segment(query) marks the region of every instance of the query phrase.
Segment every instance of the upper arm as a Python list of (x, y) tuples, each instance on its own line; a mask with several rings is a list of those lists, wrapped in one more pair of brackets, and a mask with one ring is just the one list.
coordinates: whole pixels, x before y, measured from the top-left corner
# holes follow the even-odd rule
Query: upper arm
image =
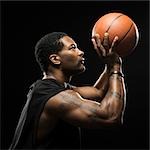
[(113, 122), (107, 115), (107, 109), (103, 109), (105, 108), (100, 106), (102, 105), (100, 103), (84, 99), (76, 92), (72, 90), (67, 90), (62, 92), (61, 92), (49, 100), (47, 105), (49, 110), (53, 111), (58, 117), (77, 126), (92, 128), (93, 127), (98, 127), (101, 125), (107, 124), (111, 124)]
[(79, 93), (83, 98), (92, 100), (100, 102), (102, 99), (103, 95), (103, 91), (102, 90), (98, 90), (98, 89), (92, 86), (86, 86), (82, 87), (73, 87), (73, 90)]

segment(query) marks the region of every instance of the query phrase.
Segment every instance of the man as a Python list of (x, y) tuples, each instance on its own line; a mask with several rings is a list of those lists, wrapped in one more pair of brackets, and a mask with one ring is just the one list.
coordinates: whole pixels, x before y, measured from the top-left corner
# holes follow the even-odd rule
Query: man
[(69, 84), (71, 80), (72, 76), (84, 72), (85, 68), (84, 63), (84, 52), (78, 49), (77, 45), (73, 39), (65, 33), (61, 32), (53, 32), (42, 37), (37, 43), (35, 49), (35, 55), (36, 59), (39, 64), (44, 76), (42, 79), (38, 80), (32, 85), (28, 95), (28, 100), (22, 112), (10, 149), (43, 149), (52, 148), (56, 149), (79, 148), (81, 143), (80, 134), (80, 127), (89, 128), (98, 128), (122, 123), (125, 104), (125, 98), (126, 96), (123, 76), (122, 71), (122, 62), (120, 57), (116, 54), (114, 52), (118, 37), (115, 37), (110, 47), (109, 48), (110, 43), (108, 41), (109, 36), (106, 32), (104, 36), (104, 41), (100, 41), (99, 35), (95, 35), (92, 39), (94, 47), (98, 54), (105, 64), (105, 69), (93, 86), (76, 87)]

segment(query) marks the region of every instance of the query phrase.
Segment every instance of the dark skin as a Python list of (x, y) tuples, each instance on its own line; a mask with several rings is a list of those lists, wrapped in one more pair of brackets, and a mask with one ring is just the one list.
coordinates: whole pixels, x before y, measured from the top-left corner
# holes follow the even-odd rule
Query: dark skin
[[(47, 102), (42, 113), (40, 118), (38, 130), (37, 137), (38, 142), (44, 138), (48, 132), (52, 131), (56, 124), (59, 119), (62, 119), (69, 123), (74, 125), (78, 127), (93, 128), (98, 128), (104, 126), (108, 126), (113, 125), (117, 123), (122, 123), (123, 118), (123, 114), (125, 106), (125, 92), (124, 79), (119, 75), (110, 73), (115, 71), (122, 72), (122, 64), (121, 59), (118, 55), (113, 52), (118, 39), (119, 38), (115, 37), (113, 42), (110, 47), (108, 41), (109, 35), (105, 33), (103, 44), (100, 40), (98, 35), (93, 36), (92, 39), (93, 45), (99, 56), (105, 63), (105, 68), (103, 72), (99, 78), (93, 86), (79, 87), (72, 87), (72, 89), (65, 90), (50, 98)], [(44, 79), (52, 78), (63, 84), (65, 82), (70, 82), (73, 75), (84, 71), (85, 69), (83, 56), (84, 52), (78, 49), (76, 44), (74, 40), (68, 36), (64, 36), (61, 40), (64, 44), (63, 49), (57, 54), (53, 54), (49, 56), (50, 61), (60, 67), (55, 68), (49, 65), (48, 72), (44, 73)]]

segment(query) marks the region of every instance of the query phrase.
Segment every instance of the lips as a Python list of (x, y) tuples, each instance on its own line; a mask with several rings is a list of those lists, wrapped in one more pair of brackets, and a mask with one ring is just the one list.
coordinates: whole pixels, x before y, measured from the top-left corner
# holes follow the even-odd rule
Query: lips
[(80, 64), (84, 64), (85, 60), (83, 57), (80, 62), (82, 63)]

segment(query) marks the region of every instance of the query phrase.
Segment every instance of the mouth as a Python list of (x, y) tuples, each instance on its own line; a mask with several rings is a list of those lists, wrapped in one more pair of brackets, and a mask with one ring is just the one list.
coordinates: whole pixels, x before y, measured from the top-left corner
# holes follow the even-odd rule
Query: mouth
[(84, 64), (85, 63), (85, 59), (83, 57), (80, 61), (81, 64)]

